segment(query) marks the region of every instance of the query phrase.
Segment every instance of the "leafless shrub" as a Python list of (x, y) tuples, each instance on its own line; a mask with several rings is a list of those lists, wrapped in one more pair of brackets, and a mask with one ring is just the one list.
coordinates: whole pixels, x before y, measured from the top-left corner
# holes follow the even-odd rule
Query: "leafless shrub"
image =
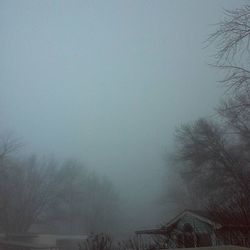
[(113, 241), (110, 235), (103, 233), (99, 233), (101, 234), (94, 234), (90, 236), (84, 241), (79, 245), (79, 250), (111, 250), (112, 248)]

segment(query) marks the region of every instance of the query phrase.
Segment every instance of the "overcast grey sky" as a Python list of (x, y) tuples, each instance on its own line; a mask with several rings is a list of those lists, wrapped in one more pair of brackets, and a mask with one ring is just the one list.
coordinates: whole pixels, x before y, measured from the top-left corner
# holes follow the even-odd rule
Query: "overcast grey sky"
[[(170, 147), (175, 126), (188, 121), (213, 113), (213, 109), (222, 93), (216, 82), (219, 78), (216, 71), (206, 64), (211, 60), (210, 55), (214, 52), (213, 48), (203, 49), (205, 40), (215, 29), (215, 25), (223, 16), (222, 8), (233, 9), (247, 1), (237, 0), (192, 0), (136, 1), (132, 0), (120, 1), (74, 1), (54, 0), (6, 1), (0, 0), (0, 99), (1, 131), (12, 131), (25, 142), (27, 151), (42, 154), (52, 153), (59, 158), (76, 158), (86, 163), (87, 166), (111, 177), (115, 184), (127, 201), (135, 200), (148, 214), (152, 212), (152, 201), (158, 192), (164, 165), (163, 154)], [(157, 223), (156, 217), (146, 220), (145, 215), (141, 219), (141, 226)]]

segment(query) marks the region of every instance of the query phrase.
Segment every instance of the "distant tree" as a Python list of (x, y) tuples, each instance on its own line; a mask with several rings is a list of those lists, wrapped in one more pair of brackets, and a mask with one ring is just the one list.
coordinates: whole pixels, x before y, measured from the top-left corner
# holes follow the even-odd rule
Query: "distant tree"
[(78, 232), (99, 232), (111, 230), (111, 228), (117, 216), (118, 202), (118, 196), (112, 183), (108, 179), (99, 177), (98, 175), (90, 171), (81, 164), (73, 160), (68, 160), (59, 169), (57, 176), (57, 182), (59, 183), (57, 187), (57, 197), (51, 209), (51, 220), (55, 221), (56, 224), (64, 224), (63, 228), (65, 228), (67, 233)]
[(14, 233), (27, 232), (32, 225), (39, 222), (48, 205), (56, 194), (53, 191), (56, 184), (54, 181), (55, 174), (49, 161), (38, 161), (35, 156), (30, 158), (25, 160), (8, 159), (2, 166), (0, 178), (0, 226), (5, 233)]
[[(168, 166), (172, 166), (171, 168), (167, 168), (167, 172), (165, 177), (164, 178), (164, 187), (161, 193), (159, 200), (159, 204), (163, 205), (167, 204), (166, 209), (168, 214), (171, 214), (173, 210), (173, 214), (180, 212), (187, 207), (191, 209), (197, 207), (198, 205), (194, 195), (191, 195), (190, 190), (190, 188), (185, 184), (187, 184), (180, 174), (181, 168), (179, 165), (177, 168), (177, 164), (176, 160), (170, 159), (166, 159), (167, 165)], [(176, 165), (176, 168), (172, 167)]]
[(83, 224), (79, 222), (82, 215), (83, 207), (85, 203), (85, 199), (83, 199), (85, 191), (86, 180), (87, 176), (87, 169), (73, 160), (69, 160), (65, 162), (59, 168), (57, 174), (57, 182), (58, 184), (56, 188), (57, 195), (49, 210), (49, 215), (48, 219), (53, 223), (57, 224), (65, 230), (65, 233), (71, 233), (84, 230)]
[(110, 230), (113, 223), (116, 218), (118, 206), (118, 196), (112, 183), (106, 178), (102, 178), (96, 174), (91, 172), (81, 164), (73, 160), (66, 161), (60, 166), (53, 160), (48, 158), (38, 159), (35, 155), (28, 158), (15, 156), (15, 151), (21, 144), (10, 136), (0, 137), (0, 229), (6, 233), (22, 233), (26, 232), (34, 225), (45, 224), (49, 227), (56, 227), (56, 225), (66, 228), (65, 232), (77, 233), (82, 232), (100, 232), (104, 230)]
[(117, 219), (119, 211), (119, 201), (118, 194), (115, 189), (114, 185), (112, 183), (108, 178), (104, 177), (100, 177), (93, 173), (88, 176), (88, 180), (86, 190), (87, 190), (86, 197), (86, 205), (84, 211), (85, 215), (84, 217), (84, 221), (91, 232), (112, 231), (114, 224), (117, 223)]
[(21, 141), (13, 136), (12, 134), (8, 133), (6, 134), (1, 134), (0, 139), (0, 160), (3, 161), (4, 159), (4, 158), (8, 157), (11, 153), (16, 152), (16, 150), (22, 146), (22, 145)]

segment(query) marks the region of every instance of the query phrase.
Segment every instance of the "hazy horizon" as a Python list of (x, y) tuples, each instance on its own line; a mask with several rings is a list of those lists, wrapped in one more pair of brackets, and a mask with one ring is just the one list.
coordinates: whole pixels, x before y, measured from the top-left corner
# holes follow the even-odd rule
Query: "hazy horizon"
[(127, 227), (135, 229), (148, 227), (159, 224), (167, 216), (162, 212), (166, 210), (156, 202), (161, 191), (165, 165), (164, 156), (171, 147), (175, 127), (181, 124), (204, 116), (213, 115), (215, 107), (224, 92), (218, 85), (219, 76), (215, 70), (208, 65), (214, 52), (213, 47), (205, 48), (205, 41), (223, 15), (223, 9), (234, 9), (247, 1), (222, 0), (216, 1), (78, 1), (1, 1), (0, 3), (0, 49), (1, 53), (0, 68), (0, 97), (1, 131), (11, 131), (25, 143), (24, 152), (42, 155), (51, 154), (60, 159), (74, 158), (83, 162), (86, 166), (112, 179), (126, 207), (125, 216), (129, 222)]

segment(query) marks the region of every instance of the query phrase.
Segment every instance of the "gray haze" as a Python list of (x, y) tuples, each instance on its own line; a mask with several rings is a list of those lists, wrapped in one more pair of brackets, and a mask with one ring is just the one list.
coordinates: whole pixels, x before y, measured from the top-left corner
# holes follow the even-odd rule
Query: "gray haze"
[(213, 109), (223, 92), (216, 82), (219, 78), (218, 73), (207, 65), (213, 52), (213, 48), (203, 49), (205, 40), (215, 29), (215, 25), (223, 16), (222, 8), (231, 9), (241, 5), (246, 1), (234, 0), (203, 1), (199, 0), (181, 1), (64, 1), (41, 0), (19, 1), (0, 0), (0, 97), (1, 131), (12, 131), (26, 143), (25, 151), (40, 154), (52, 154), (59, 158), (75, 158), (84, 162), (89, 167), (111, 178), (119, 191), (123, 202), (125, 216), (131, 229), (141, 228), (156, 224), (167, 215), (161, 213), (161, 207), (156, 204), (160, 191), (164, 167), (163, 155), (171, 143), (175, 126), (202, 116), (213, 114)]

